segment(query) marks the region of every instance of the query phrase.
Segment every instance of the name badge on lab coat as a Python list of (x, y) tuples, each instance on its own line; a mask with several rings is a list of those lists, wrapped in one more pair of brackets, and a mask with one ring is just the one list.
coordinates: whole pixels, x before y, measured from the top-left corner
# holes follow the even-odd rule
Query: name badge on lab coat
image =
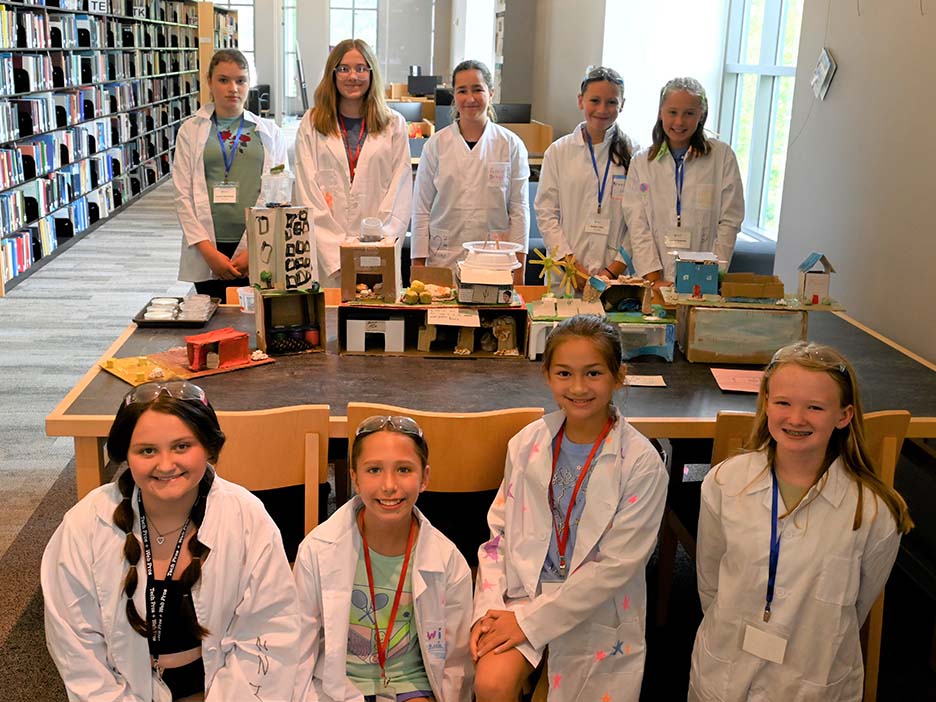
[(788, 640), (777, 634), (765, 631), (751, 623), (746, 623), (744, 637), (741, 649), (759, 658), (782, 665)]
[(687, 227), (670, 227), (665, 230), (664, 235), (664, 241), (667, 249), (689, 249), (691, 246), (691, 230)]
[(611, 199), (617, 201), (622, 201), (624, 196), (626, 181), (626, 175), (612, 175), (612, 182)]
[(236, 204), (237, 200), (237, 182), (216, 183), (213, 189), (213, 204)]
[(596, 215), (587, 217), (584, 229), (585, 233), (591, 235), (607, 237), (610, 231), (610, 218), (606, 216)]
[(510, 164), (506, 162), (490, 163), (488, 169), (488, 185), (494, 187), (500, 187), (506, 185), (508, 181)]

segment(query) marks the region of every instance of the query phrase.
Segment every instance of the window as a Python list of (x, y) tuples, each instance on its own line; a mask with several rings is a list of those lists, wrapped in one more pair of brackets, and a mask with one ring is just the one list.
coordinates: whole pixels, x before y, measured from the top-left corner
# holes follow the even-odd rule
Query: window
[(297, 38), (296, 34), (297, 16), (297, 0), (283, 0), (283, 45), (284, 67), (284, 95), (288, 98), (294, 98), (298, 96), (297, 75)]
[(377, 53), (378, 0), (331, 0), (330, 7), (329, 44), (333, 47), (345, 39), (356, 38), (364, 40)]
[(776, 240), (788, 141), (797, 55), (804, 0), (731, 0), (726, 48), (725, 70), (722, 88), (722, 108), (717, 131), (733, 146), (737, 155), (745, 192), (746, 213), (742, 231), (758, 240)]
[(237, 24), (238, 48), (245, 56), (249, 65), (252, 86), (257, 84), (257, 74), (255, 58), (254, 9), (254, 0), (214, 0), (214, 6), (232, 9), (237, 11)]

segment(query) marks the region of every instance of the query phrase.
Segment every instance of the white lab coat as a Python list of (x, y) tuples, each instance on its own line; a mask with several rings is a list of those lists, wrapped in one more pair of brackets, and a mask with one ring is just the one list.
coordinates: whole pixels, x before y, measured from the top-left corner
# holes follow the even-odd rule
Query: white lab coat
[(471, 150), (461, 135), (457, 121), (436, 133), (425, 144), (417, 171), (414, 189), (411, 258), (426, 258), (426, 265), (455, 268), (456, 262), (465, 257), (464, 242), (487, 240), (490, 233), (499, 233), (505, 240), (523, 245), (520, 253), (527, 253), (529, 237), (529, 167), (526, 147), (517, 135), (489, 120), (479, 141)]
[(328, 285), (340, 284), (340, 245), (347, 237), (359, 237), (361, 220), (369, 216), (382, 219), (385, 236), (401, 239), (406, 233), (412, 201), (412, 170), (406, 121), (399, 113), (392, 111), (388, 126), (380, 133), (368, 130), (355, 171), (355, 180), (351, 182), (347, 153), (340, 133), (323, 135), (314, 129), (310, 110), (302, 119), (296, 138), (296, 189), (298, 204), (313, 208), (319, 272)]
[(600, 699), (606, 692), (616, 700), (635, 701), (639, 698), (645, 655), (646, 582), (645, 566), (654, 548), (665, 501), (668, 477), (659, 455), (646, 438), (619, 417), (594, 462), (586, 494), (586, 504), (579, 524), (568, 578), (558, 590), (544, 595), (538, 592), (539, 581), (553, 529), (548, 499), (554, 440), (565, 418), (563, 412), (555, 412), (527, 426), (510, 440), (504, 479), (488, 515), (492, 539), (480, 548), (474, 611), (475, 622), (491, 609), (512, 609), (528, 641), (518, 648), (535, 666), (546, 644), (549, 648), (550, 701)]
[[(297, 702), (360, 702), (364, 696), (345, 675), (352, 587), (362, 542), (355, 518), (363, 502), (356, 496), (306, 537), (300, 546), (294, 569), (299, 597), (300, 623), (299, 667), (293, 699)], [(420, 529), (411, 564), (414, 611), (423, 662), (436, 702), (470, 702), (474, 671), (469, 650), (469, 637), (471, 613), (471, 573), (464, 558), (450, 541), (416, 509)]]
[[(295, 592), (279, 531), (259, 501), (243, 488), (216, 477), (208, 493), (205, 516), (197, 539), (211, 550), (191, 594), (199, 623), (211, 632), (202, 641), (207, 702), (252, 699), (258, 689), (263, 700), (281, 702), (290, 699), (297, 661), (298, 621)], [(68, 512), (47, 546), (42, 559), (41, 581), (45, 605), (45, 629), (48, 649), (61, 674), (70, 700), (89, 702), (166, 702), (172, 698), (167, 688), (151, 672), (148, 640), (130, 628), (123, 585), (128, 566), (123, 553), (126, 534), (113, 523), (113, 512), (122, 499), (116, 483), (97, 487)], [(142, 555), (137, 566), (139, 584), (133, 599), (138, 613), (146, 618), (147, 573)], [(133, 533), (140, 540), (139, 517), (135, 513)], [(131, 499), (136, 512), (138, 488)]]
[[(889, 509), (871, 492), (865, 489), (862, 524), (858, 532), (852, 529), (858, 495), (857, 482), (850, 478), (838, 458), (790, 516), (780, 522), (781, 539), (775, 592), (769, 624), (763, 622), (768, 576), (771, 504), (771, 475), (766, 469), (766, 454), (758, 452), (733, 457), (709, 473), (703, 481), (697, 547), (698, 586), (704, 617), (696, 636), (692, 659), (689, 700), (705, 701), (740, 701), (828, 702), (861, 701), (863, 690), (863, 668), (858, 631), (884, 586), (898, 552), (900, 535)], [(768, 662), (740, 649), (747, 621), (788, 639), (782, 665)], [(786, 512), (779, 498), (780, 515)]]
[[(204, 174), (204, 150), (211, 133), (214, 104), (210, 103), (201, 107), (194, 116), (185, 121), (180, 128), (177, 137), (171, 171), (175, 195), (174, 200), (183, 235), (178, 276), (180, 280), (195, 282), (208, 280), (216, 278), (207, 263), (195, 245), (206, 240), (215, 245), (215, 234), (211, 211), (211, 196)], [(288, 165), (287, 144), (278, 126), (271, 120), (265, 119), (245, 110), (244, 120), (255, 124), (255, 133), (259, 135), (264, 149), (263, 175), (278, 165)], [(258, 196), (257, 205), (263, 206), (262, 197)], [(243, 238), (239, 249), (246, 245)]]
[[(595, 275), (612, 262), (625, 260), (619, 255), (619, 248), (623, 246), (630, 255), (631, 247), (622, 206), (627, 169), (611, 162), (602, 204), (602, 214), (610, 219), (608, 236), (586, 233), (586, 225), (589, 219), (597, 215), (598, 195), (598, 182), (588, 145), (583, 136), (584, 121), (572, 132), (562, 137), (549, 146), (545, 152), (534, 206), (538, 225), (548, 252), (555, 258), (560, 259), (571, 253), (582, 266)], [(603, 177), (611, 141), (612, 130), (617, 129), (616, 125), (607, 130), (605, 138), (594, 150), (599, 173)], [(626, 143), (632, 154), (636, 153), (637, 147), (627, 134), (619, 131), (619, 137)]]
[[(691, 243), (686, 250), (714, 252), (727, 270), (733, 253), (737, 234), (744, 218), (743, 187), (735, 154), (728, 144), (710, 138), (711, 151), (707, 156), (685, 160), (681, 228), (691, 231)], [(670, 253), (665, 241), (665, 230), (676, 227), (676, 204), (675, 161), (669, 151), (650, 162), (648, 158), (649, 149), (644, 149), (633, 160), (625, 192), (624, 209), (632, 245), (636, 274), (642, 276), (655, 271), (662, 271), (663, 279), (671, 282), (675, 280), (675, 256)]]

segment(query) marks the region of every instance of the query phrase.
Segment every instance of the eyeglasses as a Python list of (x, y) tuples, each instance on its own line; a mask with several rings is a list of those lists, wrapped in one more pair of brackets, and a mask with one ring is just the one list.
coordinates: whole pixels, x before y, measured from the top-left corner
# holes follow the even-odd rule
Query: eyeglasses
[(838, 371), (844, 376), (848, 377), (848, 368), (839, 355), (833, 353), (828, 347), (810, 342), (798, 342), (777, 350), (766, 368), (770, 369), (779, 364), (799, 358), (805, 358), (818, 363), (826, 365), (829, 369)]
[(342, 64), (334, 68), (335, 73), (342, 76), (347, 76), (353, 72), (355, 74), (359, 76), (365, 75), (371, 72), (371, 67), (364, 65), (350, 66)]
[(417, 422), (410, 417), (402, 416), (386, 416), (376, 415), (363, 420), (357, 428), (355, 432), (355, 437), (358, 437), (386, 429), (393, 431), (399, 432), (423, 439), (423, 431)]
[(592, 70), (588, 71), (583, 82), (587, 83), (595, 81), (608, 81), (623, 86), (623, 79), (615, 70), (603, 67), (599, 67)]
[(146, 383), (133, 389), (124, 397), (124, 406), (140, 403), (149, 403), (154, 401), (162, 395), (181, 400), (196, 400), (207, 406), (208, 402), (205, 391), (201, 387), (184, 380), (176, 380)]

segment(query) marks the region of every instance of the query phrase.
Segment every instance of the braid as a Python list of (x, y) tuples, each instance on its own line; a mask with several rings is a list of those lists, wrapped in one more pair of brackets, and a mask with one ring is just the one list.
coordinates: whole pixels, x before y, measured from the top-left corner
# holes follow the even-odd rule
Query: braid
[(616, 165), (622, 166), (628, 173), (632, 155), (631, 151), (625, 139), (622, 138), (619, 128), (616, 125), (612, 133), (609, 149), (612, 160)]
[[(199, 493), (191, 512), (191, 519), (196, 531), (187, 544), (191, 555), (191, 562), (181, 575), (179, 579), (188, 593), (200, 578), (202, 561), (208, 556), (210, 549), (198, 540), (198, 529), (201, 525), (205, 515), (207, 496), (215, 476), (213, 469), (209, 465), (199, 485)], [(204, 639), (210, 632), (199, 624), (191, 597), (184, 597), (182, 605), (182, 617), (188, 620), (191, 631), (200, 639)]]
[(124, 580), (124, 591), (127, 597), (126, 612), (131, 627), (139, 634), (145, 637), (149, 637), (149, 628), (147, 623), (137, 612), (133, 599), (138, 583), (137, 565), (141, 556), (141, 545), (133, 533), (134, 513), (132, 502), (133, 491), (135, 484), (129, 468), (118, 478), (118, 486), (123, 499), (115, 509), (113, 517), (115, 525), (125, 532), (124, 555), (130, 566)]

